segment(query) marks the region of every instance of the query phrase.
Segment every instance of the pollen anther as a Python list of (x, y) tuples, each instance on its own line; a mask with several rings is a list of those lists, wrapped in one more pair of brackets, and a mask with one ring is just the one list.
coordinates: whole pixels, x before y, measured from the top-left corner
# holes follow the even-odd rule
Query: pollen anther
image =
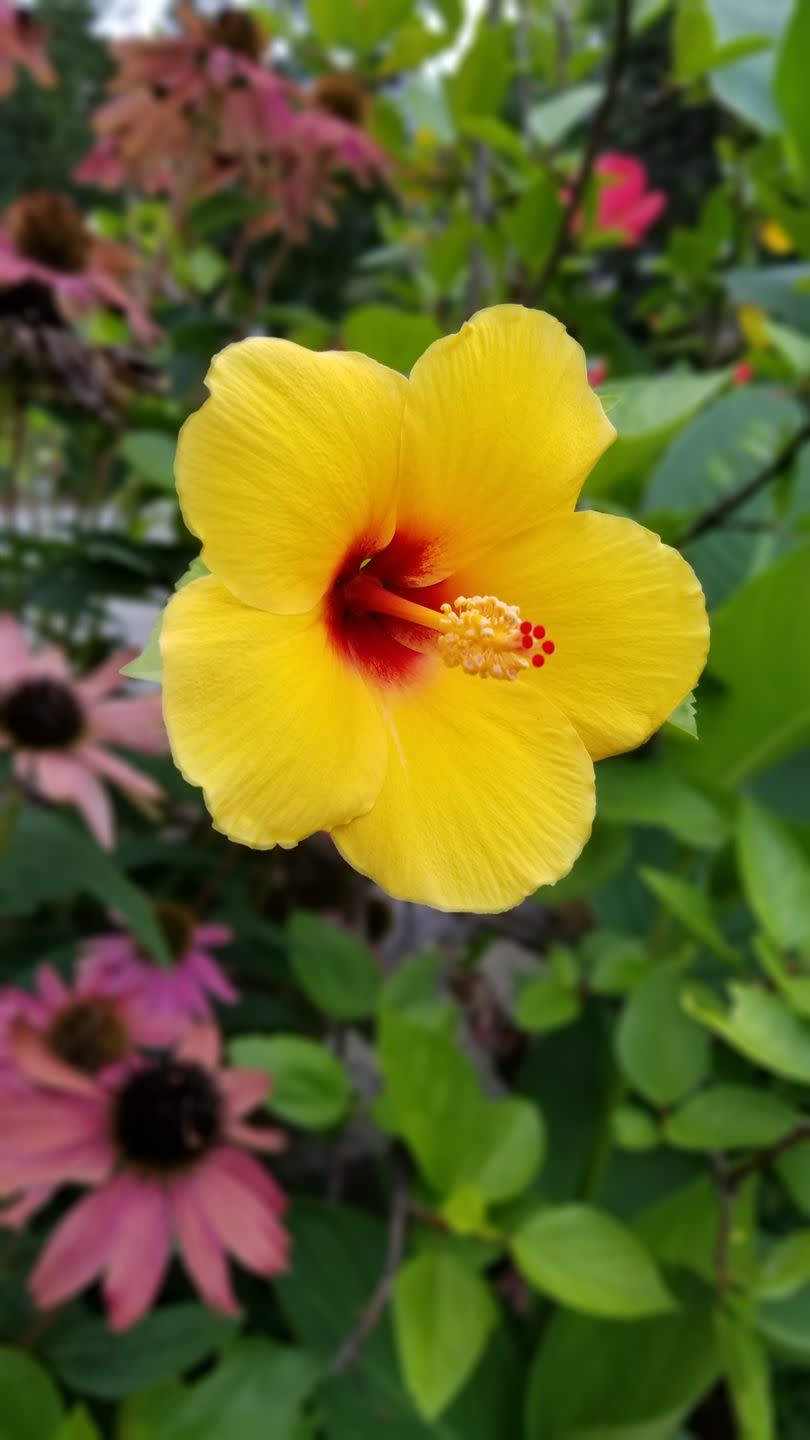
[(507, 604), (493, 596), (460, 597), (451, 604), (445, 603), (441, 606), (442, 626), (439, 647), (442, 657), (449, 666), (460, 666), (468, 673), (487, 678), (514, 680), (530, 663), (526, 650), (532, 647), (530, 623), (527, 631), (518, 608)]

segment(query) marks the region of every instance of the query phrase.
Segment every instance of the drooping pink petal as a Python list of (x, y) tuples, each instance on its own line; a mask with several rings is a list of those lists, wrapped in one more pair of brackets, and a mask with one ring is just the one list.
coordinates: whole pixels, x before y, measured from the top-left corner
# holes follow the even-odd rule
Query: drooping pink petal
[(138, 655), (137, 647), (117, 649), (104, 661), (77, 682), (77, 688), (84, 702), (90, 706), (124, 684), (124, 678), (121, 674), (121, 669)]
[[(284, 1269), (287, 1261), (288, 1242), (275, 1210), (262, 1199), (257, 1177), (229, 1165), (229, 1151), (224, 1148), (212, 1155), (205, 1165), (196, 1172), (190, 1182), (194, 1187), (194, 1196), (204, 1215), (222, 1245), (244, 1265), (258, 1274), (271, 1275)], [(254, 1161), (255, 1169), (260, 1171), (258, 1163)]]
[(55, 802), (70, 802), (78, 809), (89, 829), (103, 849), (112, 849), (114, 844), (114, 823), (111, 805), (103, 787), (92, 771), (80, 762), (76, 755), (49, 753), (36, 756), (36, 764), (28, 763), (31, 757), (19, 751), (14, 760), (14, 770), (35, 787), (42, 796)]
[(160, 697), (150, 695), (131, 699), (117, 699), (104, 701), (94, 705), (91, 714), (93, 735), (98, 741), (122, 746), (145, 753), (164, 753), (169, 746), (163, 721)]
[(275, 1179), (264, 1166), (253, 1157), (230, 1145), (226, 1145), (219, 1150), (221, 1164), (240, 1180), (245, 1187), (254, 1189), (268, 1207), (279, 1215), (286, 1212), (288, 1205), (287, 1196)]
[(220, 1058), (220, 1036), (217, 1027), (208, 1021), (201, 1021), (191, 1026), (176, 1047), (174, 1053), (178, 1060), (199, 1064), (207, 1069), (216, 1069)]
[(84, 743), (80, 750), (81, 758), (94, 771), (121, 788), (125, 793), (155, 801), (163, 796), (162, 787), (152, 778), (135, 769), (132, 765), (98, 745)]
[(129, 1188), (123, 1199), (124, 1214), (106, 1265), (103, 1286), (110, 1327), (114, 1332), (122, 1331), (137, 1322), (151, 1307), (161, 1287), (169, 1259), (170, 1224), (167, 1198), (161, 1183), (127, 1176)]
[(105, 1137), (80, 1145), (38, 1154), (0, 1155), (0, 1196), (11, 1197), (32, 1186), (69, 1183), (97, 1184), (106, 1179), (115, 1163), (115, 1153)]
[(228, 1315), (238, 1315), (239, 1309), (232, 1287), (229, 1269), (223, 1248), (202, 1213), (192, 1181), (184, 1177), (170, 1184), (170, 1204), (173, 1224), (184, 1263), (200, 1294), (211, 1307)]
[[(232, 1004), (238, 1001), (239, 995), (217, 963), (201, 950), (193, 948), (182, 963), (183, 967), (201, 990), (208, 991), (223, 1003)], [(199, 935), (199, 927), (195, 934), (195, 946)]]
[(0, 1227), (12, 1230), (19, 1230), (25, 1227), (29, 1219), (48, 1203), (54, 1194), (53, 1187), (39, 1185), (26, 1191), (16, 1199), (0, 1207)]
[(30, 671), (31, 656), (22, 627), (11, 614), (0, 614), (0, 685), (6, 687)]
[[(63, 649), (55, 644), (44, 648), (32, 656), (31, 665), (31, 673), (40, 676), (46, 676), (64, 681), (74, 688), (74, 683), (67, 657)], [(47, 278), (45, 284), (50, 283)]]
[(126, 1219), (127, 1177), (116, 1178), (79, 1200), (53, 1233), (29, 1279), (29, 1288), (36, 1304), (41, 1308), (53, 1308), (80, 1291), (99, 1274), (107, 1262), (122, 1223)]
[(233, 938), (233, 930), (229, 925), (213, 922), (207, 922), (196, 926), (194, 940), (198, 944), (204, 947), (216, 947), (230, 943)]
[(70, 991), (62, 978), (52, 966), (47, 964), (42, 964), (37, 969), (35, 978), (37, 994), (42, 1003), (52, 1010), (56, 1009), (67, 1002), (70, 998)]
[(91, 1077), (80, 1072), (61, 1060), (47, 1045), (41, 1036), (23, 1018), (17, 1018), (10, 1026), (8, 1040), (10, 1054), (23, 1073), (30, 1079), (50, 1089), (96, 1098), (100, 1094), (97, 1084)]
[(4, 1105), (0, 1135), (0, 1156), (12, 1151), (24, 1154), (46, 1151), (84, 1143), (98, 1136), (100, 1123), (99, 1105), (95, 1097), (88, 1099), (78, 1095), (54, 1094), (41, 1091), (20, 1092), (11, 1105)]
[(230, 1115), (235, 1118), (243, 1115), (254, 1109), (266, 1099), (270, 1089), (270, 1078), (264, 1071), (245, 1069), (225, 1069), (219, 1077), (220, 1088), (225, 1095)]

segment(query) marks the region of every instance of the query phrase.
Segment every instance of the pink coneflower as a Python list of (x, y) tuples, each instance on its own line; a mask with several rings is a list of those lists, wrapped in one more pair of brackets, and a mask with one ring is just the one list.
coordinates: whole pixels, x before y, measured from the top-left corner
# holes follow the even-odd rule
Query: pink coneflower
[(65, 195), (43, 191), (28, 193), (14, 201), (7, 211), (0, 233), (0, 288), (32, 281), (48, 289), (66, 318), (71, 319), (99, 306), (119, 311), (125, 316), (135, 335), (146, 344), (154, 340), (160, 332), (126, 287), (137, 265), (136, 259), (126, 248), (95, 235), (89, 230), (73, 201)]
[(587, 374), (588, 382), (592, 387), (597, 388), (603, 384), (609, 373), (609, 367), (607, 361), (601, 357), (595, 357), (587, 360)]
[(184, 905), (174, 902), (160, 902), (153, 907), (172, 954), (173, 963), (170, 969), (161, 968), (145, 955), (134, 938), (127, 934), (115, 933), (93, 938), (84, 945), (78, 973), (84, 983), (100, 985), (111, 993), (126, 996), (137, 1015), (142, 1015), (159, 1037), (157, 1044), (172, 1044), (193, 1021), (211, 1018), (211, 998), (227, 1004), (236, 1003), (238, 994), (210, 951), (232, 941), (232, 931), (225, 925), (213, 923), (197, 924), (193, 913)]
[(56, 76), (45, 52), (43, 31), (29, 10), (16, 7), (5, 0), (0, 0), (0, 98), (10, 94), (15, 85), (17, 67), (24, 68), (41, 85), (48, 87), (56, 85)]
[(103, 781), (109, 781), (131, 797), (153, 802), (162, 796), (161, 786), (108, 749), (109, 744), (122, 745), (146, 753), (160, 753), (167, 749), (159, 696), (109, 698), (121, 684), (120, 669), (134, 655), (132, 650), (119, 651), (80, 680), (71, 675), (64, 652), (54, 645), (34, 655), (29, 649), (21, 627), (11, 615), (0, 615), (0, 748), (12, 749), (14, 774), (42, 800), (75, 805), (101, 846), (110, 849), (114, 843), (114, 815)]
[(137, 1064), (111, 1080), (82, 1078), (82, 1088), (63, 1086), (58, 1075), (42, 1081), (39, 1093), (23, 1096), (10, 1113), (0, 1138), (0, 1188), (12, 1191), (15, 1171), (28, 1177), (44, 1166), (61, 1183), (80, 1182), (97, 1187), (77, 1202), (54, 1231), (29, 1280), (31, 1292), (39, 1308), (54, 1308), (100, 1277), (111, 1328), (120, 1332), (137, 1322), (155, 1302), (168, 1267), (173, 1239), (197, 1290), (210, 1306), (227, 1314), (238, 1313), (227, 1261), (228, 1254), (259, 1275), (270, 1276), (286, 1268), (289, 1241), (279, 1219), (286, 1205), (279, 1186), (246, 1148), (277, 1152), (282, 1142), (277, 1131), (251, 1125), (243, 1118), (266, 1097), (268, 1077), (255, 1071), (219, 1069), (219, 1038), (213, 1025), (195, 1026), (170, 1056)]
[(663, 191), (647, 189), (648, 174), (645, 166), (633, 156), (616, 152), (605, 152), (596, 160), (595, 171), (601, 182), (596, 206), (595, 225), (598, 230), (619, 233), (622, 245), (629, 246), (640, 244), (648, 230), (666, 208), (667, 198)]

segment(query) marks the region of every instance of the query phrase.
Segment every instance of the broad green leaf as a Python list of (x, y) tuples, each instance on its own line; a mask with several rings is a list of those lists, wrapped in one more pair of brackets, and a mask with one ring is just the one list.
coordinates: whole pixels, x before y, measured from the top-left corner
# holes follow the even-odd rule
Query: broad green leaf
[(774, 1166), (791, 1201), (804, 1218), (810, 1218), (810, 1141), (806, 1140), (791, 1148), (775, 1160)]
[(343, 1020), (362, 1019), (373, 1012), (381, 981), (380, 970), (373, 956), (356, 937), (307, 911), (296, 911), (287, 924), (288, 953), (290, 964), (299, 984), (315, 1005), (328, 1014)]
[(494, 114), (499, 110), (506, 96), (513, 67), (511, 27), (503, 23), (491, 24), (485, 16), (479, 24), (473, 43), (445, 81), (445, 88), (451, 111), (457, 125), (464, 121), (468, 116)]
[(165, 1307), (152, 1313), (130, 1330), (120, 1334), (113, 1334), (101, 1318), (89, 1317), (78, 1321), (72, 1316), (45, 1336), (42, 1347), (49, 1364), (64, 1383), (80, 1394), (111, 1400), (163, 1382), (197, 1365), (228, 1342), (234, 1334), (234, 1322), (216, 1315), (197, 1304), (180, 1304)]
[(372, 5), (365, 0), (306, 0), (313, 31), (322, 44), (328, 47), (343, 47), (355, 52), (366, 53), (385, 40), (411, 17), (415, 0), (375, 0)]
[(683, 1013), (680, 1002), (683, 979), (679, 971), (661, 967), (642, 980), (626, 1001), (616, 1031), (616, 1052), (623, 1071), (630, 1083), (646, 1098), (661, 1106), (672, 1104), (702, 1082), (709, 1068), (709, 1040), (701, 1027)]
[(701, 1091), (668, 1116), (664, 1123), (664, 1135), (670, 1144), (687, 1150), (704, 1151), (717, 1151), (725, 1149), (764, 1147), (774, 1143), (790, 1131), (800, 1118), (795, 1108), (772, 1093), (750, 1086), (720, 1084)]
[(707, 0), (677, 0), (673, 26), (673, 54), (675, 74), (678, 80), (688, 82), (696, 78), (710, 68), (715, 48), (714, 22)]
[(343, 337), (346, 349), (359, 351), (396, 370), (407, 373), (428, 346), (441, 337), (442, 332), (431, 315), (423, 313), (413, 313), (383, 305), (367, 305), (349, 312), (344, 328)]
[(512, 1236), (511, 1248), (515, 1262), (530, 1283), (562, 1304), (592, 1315), (627, 1318), (656, 1314), (672, 1308), (674, 1302), (652, 1258), (636, 1236), (612, 1216), (585, 1204), (571, 1204), (540, 1210)]
[(782, 997), (765, 991), (754, 985), (736, 982), (729, 985), (730, 1004), (727, 1008), (712, 992), (700, 986), (690, 986), (683, 992), (682, 1002), (688, 1013), (749, 1059), (775, 1074), (806, 1084), (810, 1083), (810, 1025), (797, 1017)]
[(754, 1331), (747, 1316), (726, 1310), (718, 1314), (717, 1321), (719, 1348), (726, 1384), (732, 1403), (739, 1440), (777, 1440), (768, 1356), (760, 1338)]
[(477, 1273), (463, 1264), (451, 1253), (436, 1246), (406, 1263), (398, 1273), (393, 1290), (393, 1313), (399, 1356), (408, 1387), (421, 1414), (430, 1421), (441, 1413), (466, 1381), (480, 1359), (491, 1331), (497, 1320), (497, 1313), (488, 1285)]
[(713, 784), (733, 788), (810, 744), (810, 665), (797, 664), (793, 638), (798, 617), (810, 613), (810, 543), (804, 543), (743, 586), (713, 617), (710, 674), (724, 686), (722, 694), (706, 694), (701, 703), (701, 741), (684, 755), (682, 763), (694, 775), (703, 776)]
[(810, 949), (810, 858), (786, 825), (754, 801), (744, 798), (741, 804), (737, 836), (739, 862), (746, 892), (751, 906), (770, 937), (785, 949)]
[(305, 1129), (330, 1129), (344, 1119), (351, 1105), (352, 1093), (346, 1072), (337, 1057), (323, 1045), (297, 1035), (275, 1034), (271, 1036), (242, 1036), (231, 1042), (230, 1052), (235, 1064), (266, 1071), (272, 1080), (267, 1102), (268, 1108), (286, 1122)]
[(561, 205), (558, 189), (546, 175), (540, 175), (522, 195), (516, 205), (505, 214), (502, 221), (504, 231), (523, 261), (533, 270), (539, 270), (549, 252), (550, 248), (558, 229), (561, 213)]
[(442, 975), (446, 967), (446, 958), (437, 954), (427, 953), (402, 959), (383, 980), (378, 993), (378, 1009), (389, 1008), (395, 1011), (420, 1010), (438, 1005), (444, 1006), (446, 1002), (439, 999), (439, 991)]
[(673, 1440), (679, 1424), (711, 1385), (717, 1370), (716, 1342), (711, 1319), (711, 1294), (694, 1282), (678, 1292), (679, 1309), (669, 1314), (622, 1322), (590, 1319), (567, 1312), (556, 1313), (545, 1331), (530, 1372), (526, 1416), (525, 1440)]
[(24, 1351), (2, 1347), (0, 1351), (0, 1414), (3, 1440), (56, 1440), (63, 1413), (63, 1408), (55, 1385), (43, 1367)]
[(638, 1152), (654, 1149), (660, 1142), (660, 1133), (655, 1120), (645, 1111), (635, 1105), (621, 1105), (610, 1114), (611, 1132), (616, 1145), (621, 1149)]
[(670, 726), (693, 739), (697, 739), (698, 735), (696, 716), (696, 703), (694, 693), (691, 693), (679, 704), (666, 721), (666, 725)]
[(705, 894), (677, 876), (642, 865), (640, 869), (641, 877), (647, 887), (679, 922), (687, 932), (718, 957), (730, 963), (736, 963), (736, 953), (728, 943), (714, 920), (709, 899)]
[(722, 370), (700, 374), (682, 373), (624, 377), (611, 381), (609, 389), (616, 395), (616, 402), (611, 408), (611, 421), (618, 431), (618, 438), (597, 464), (587, 482), (587, 494), (601, 495), (613, 492), (623, 481), (631, 481), (636, 489), (645, 472), (680, 428), (728, 382), (729, 371)]
[[(661, 1265), (690, 1271), (714, 1288), (716, 1282), (716, 1251), (718, 1228), (723, 1221), (719, 1196), (713, 1179), (701, 1173), (698, 1178), (673, 1191), (645, 1210), (634, 1220), (633, 1229)], [(754, 1256), (756, 1229), (754, 1210), (755, 1183), (749, 1180), (729, 1202), (731, 1225), (729, 1247), (729, 1272), (737, 1284), (746, 1286), (755, 1267)]]
[(633, 989), (650, 968), (650, 959), (643, 945), (636, 937), (605, 930), (595, 930), (584, 936), (582, 949), (590, 967), (589, 988), (597, 994), (610, 995), (621, 995)]
[(810, 52), (810, 8), (805, 0), (794, 0), (792, 16), (783, 36), (776, 63), (773, 86), (775, 99), (786, 124), (788, 133), (804, 171), (806, 180), (810, 183), (810, 111), (807, 101), (807, 69)]
[(513, 1198), (527, 1187), (539, 1167), (543, 1150), (542, 1120), (536, 1107), (519, 1098), (485, 1099), (471, 1062), (461, 1053), (445, 1023), (437, 1026), (435, 1012), (386, 1010), (382, 1012), (379, 1030), (379, 1055), (386, 1086), (383, 1097), (386, 1123), (409, 1144), (427, 1181), (444, 1197), (460, 1189), (477, 1188), (484, 1200), (495, 1202)]
[(140, 476), (160, 488), (174, 492), (174, 477), (173, 468), (177, 437), (162, 431), (148, 430), (132, 430), (121, 441), (120, 451), (123, 458)]
[(118, 911), (133, 934), (153, 957), (166, 965), (170, 959), (165, 937), (146, 898), (110, 855), (101, 850), (95, 841), (68, 818), (56, 810), (24, 806), (16, 820), (0, 868), (0, 915), (29, 915), (40, 905), (59, 900), (74, 900), (77, 894), (92, 895), (104, 909)]
[(101, 1433), (97, 1428), (89, 1413), (84, 1406), (78, 1406), (66, 1417), (56, 1433), (54, 1440), (102, 1440)]
[(763, 1301), (757, 1308), (757, 1328), (767, 1341), (770, 1348), (778, 1354), (795, 1363), (805, 1367), (810, 1365), (810, 1285), (806, 1285), (784, 1299)]
[(734, 64), (726, 65), (712, 73), (710, 80), (713, 91), (722, 104), (741, 116), (747, 124), (766, 133), (778, 133), (782, 123), (773, 95), (773, 77), (776, 55), (775, 42), (785, 27), (793, 0), (770, 0), (766, 5), (759, 0), (710, 0), (710, 6), (715, 24), (718, 50), (722, 52), (736, 41), (762, 36), (770, 43), (764, 52), (746, 56)]
[(756, 1290), (761, 1300), (779, 1299), (792, 1294), (810, 1282), (810, 1230), (800, 1230), (775, 1243), (762, 1260), (756, 1280)]
[(687, 844), (713, 849), (722, 844), (728, 836), (729, 826), (724, 814), (710, 797), (691, 783), (662, 758), (656, 757), (610, 760), (600, 765), (597, 773), (598, 809), (603, 819), (616, 824), (637, 824), (665, 829)]
[(528, 115), (528, 129), (531, 137), (546, 146), (554, 146), (573, 129), (589, 117), (601, 98), (602, 86), (592, 83), (582, 83), (570, 87), (533, 106)]
[[(162, 677), (162, 663), (159, 644), (162, 619), (162, 611), (155, 621), (142, 653), (122, 668), (121, 674), (133, 678), (160, 684)], [(192, 561), (187, 569), (175, 584), (175, 590), (179, 590), (192, 581), (210, 573), (202, 560), (198, 557)]]
[(520, 988), (516, 1009), (516, 1022), (522, 1029), (540, 1033), (564, 1027), (577, 1018), (581, 1011), (582, 1003), (575, 990), (552, 974), (537, 974)]

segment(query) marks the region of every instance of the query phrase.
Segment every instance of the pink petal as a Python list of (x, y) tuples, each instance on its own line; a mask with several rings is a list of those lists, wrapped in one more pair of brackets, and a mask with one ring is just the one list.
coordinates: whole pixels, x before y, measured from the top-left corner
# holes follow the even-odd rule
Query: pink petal
[(68, 1002), (71, 998), (69, 988), (55, 969), (47, 964), (42, 964), (36, 970), (36, 987), (38, 996), (46, 1006), (53, 1010)]
[(216, 1069), (220, 1058), (220, 1037), (218, 1029), (213, 1023), (202, 1021), (191, 1026), (179, 1043), (174, 1052), (177, 1059), (198, 1064), (207, 1069)]
[(249, 1149), (253, 1149), (270, 1154), (278, 1154), (286, 1148), (286, 1138), (280, 1130), (273, 1128), (266, 1128), (247, 1124), (241, 1121), (234, 1121), (228, 1127), (228, 1139), (236, 1145)]
[(107, 1178), (117, 1158), (107, 1140), (95, 1140), (84, 1144), (40, 1154), (20, 1155), (0, 1158), (0, 1196), (14, 1196), (21, 1190), (36, 1185), (69, 1183), (97, 1184)]
[(275, 1179), (262, 1164), (253, 1157), (226, 1144), (219, 1152), (222, 1162), (231, 1173), (241, 1179), (243, 1185), (254, 1189), (271, 1210), (280, 1215), (284, 1213), (288, 1206), (287, 1196)]
[(209, 1224), (223, 1246), (245, 1266), (257, 1273), (271, 1275), (284, 1269), (287, 1262), (288, 1244), (286, 1235), (277, 1218), (275, 1207), (267, 1204), (260, 1196), (264, 1176), (256, 1162), (252, 1162), (259, 1173), (258, 1177), (229, 1165), (227, 1148), (213, 1154), (208, 1163), (194, 1175), (194, 1195)]
[(40, 1035), (25, 1020), (17, 1019), (11, 1025), (8, 1038), (10, 1055), (28, 1078), (49, 1088), (81, 1095), (96, 1097), (101, 1093), (96, 1082), (64, 1062), (50, 1050)]
[(39, 1308), (52, 1308), (80, 1291), (98, 1275), (107, 1261), (126, 1212), (121, 1206), (127, 1195), (128, 1177), (118, 1177), (78, 1201), (53, 1233), (29, 1280), (29, 1288)]
[(270, 1079), (264, 1072), (250, 1069), (229, 1069), (222, 1072), (219, 1077), (220, 1087), (226, 1098), (230, 1114), (236, 1118), (254, 1109), (265, 1100), (270, 1089)]
[(216, 947), (230, 943), (234, 937), (232, 928), (224, 924), (211, 922), (196, 926), (194, 934), (194, 943), (204, 947)]
[(99, 746), (86, 744), (81, 747), (81, 758), (97, 773), (118, 786), (126, 793), (152, 800), (161, 798), (163, 794), (162, 788), (154, 779), (140, 772), (124, 760)]
[(69, 682), (73, 685), (73, 680), (66, 655), (62, 648), (54, 645), (45, 648), (34, 655), (31, 664), (31, 673), (41, 676), (47, 676)]
[(116, 1235), (106, 1268), (103, 1287), (110, 1326), (113, 1331), (122, 1331), (137, 1322), (151, 1307), (161, 1287), (168, 1263), (170, 1232), (167, 1198), (160, 1184), (131, 1177), (128, 1181), (130, 1187), (124, 1198), (125, 1213)]
[(93, 736), (102, 742), (120, 745), (147, 753), (165, 753), (169, 747), (162, 716), (162, 705), (158, 694), (129, 699), (111, 700), (94, 705), (91, 719)]
[(31, 665), (31, 656), (22, 628), (11, 614), (1, 614), (0, 619), (0, 684), (6, 686), (24, 675)]
[(138, 650), (134, 647), (120, 649), (112, 653), (107, 659), (76, 683), (81, 696), (87, 703), (91, 704), (119, 688), (125, 683), (125, 678), (120, 673), (123, 667), (136, 657)]
[(102, 848), (112, 850), (114, 843), (114, 825), (111, 805), (104, 789), (94, 774), (79, 758), (79, 752), (70, 755), (47, 752), (37, 757), (34, 773), (34, 783), (44, 797), (56, 802), (70, 802), (76, 806), (88, 827)]
[(229, 1270), (223, 1249), (204, 1217), (197, 1201), (195, 1189), (190, 1178), (171, 1182), (170, 1199), (172, 1218), (184, 1263), (200, 1294), (211, 1307), (228, 1315), (238, 1315), (239, 1309), (232, 1287)]
[(91, 1100), (60, 1094), (54, 1095), (41, 1092), (20, 1093), (11, 1106), (5, 1105), (0, 1138), (0, 1156), (9, 1152), (25, 1154), (83, 1144), (103, 1133), (104, 1118), (95, 1099)]
[(0, 1227), (15, 1230), (22, 1229), (30, 1218), (48, 1203), (54, 1194), (53, 1188), (49, 1186), (35, 1186), (27, 1191), (18, 1199), (0, 1208)]
[(232, 1004), (238, 1001), (239, 995), (217, 963), (201, 950), (192, 949), (183, 962), (183, 967), (201, 987), (216, 996), (222, 1002)]

